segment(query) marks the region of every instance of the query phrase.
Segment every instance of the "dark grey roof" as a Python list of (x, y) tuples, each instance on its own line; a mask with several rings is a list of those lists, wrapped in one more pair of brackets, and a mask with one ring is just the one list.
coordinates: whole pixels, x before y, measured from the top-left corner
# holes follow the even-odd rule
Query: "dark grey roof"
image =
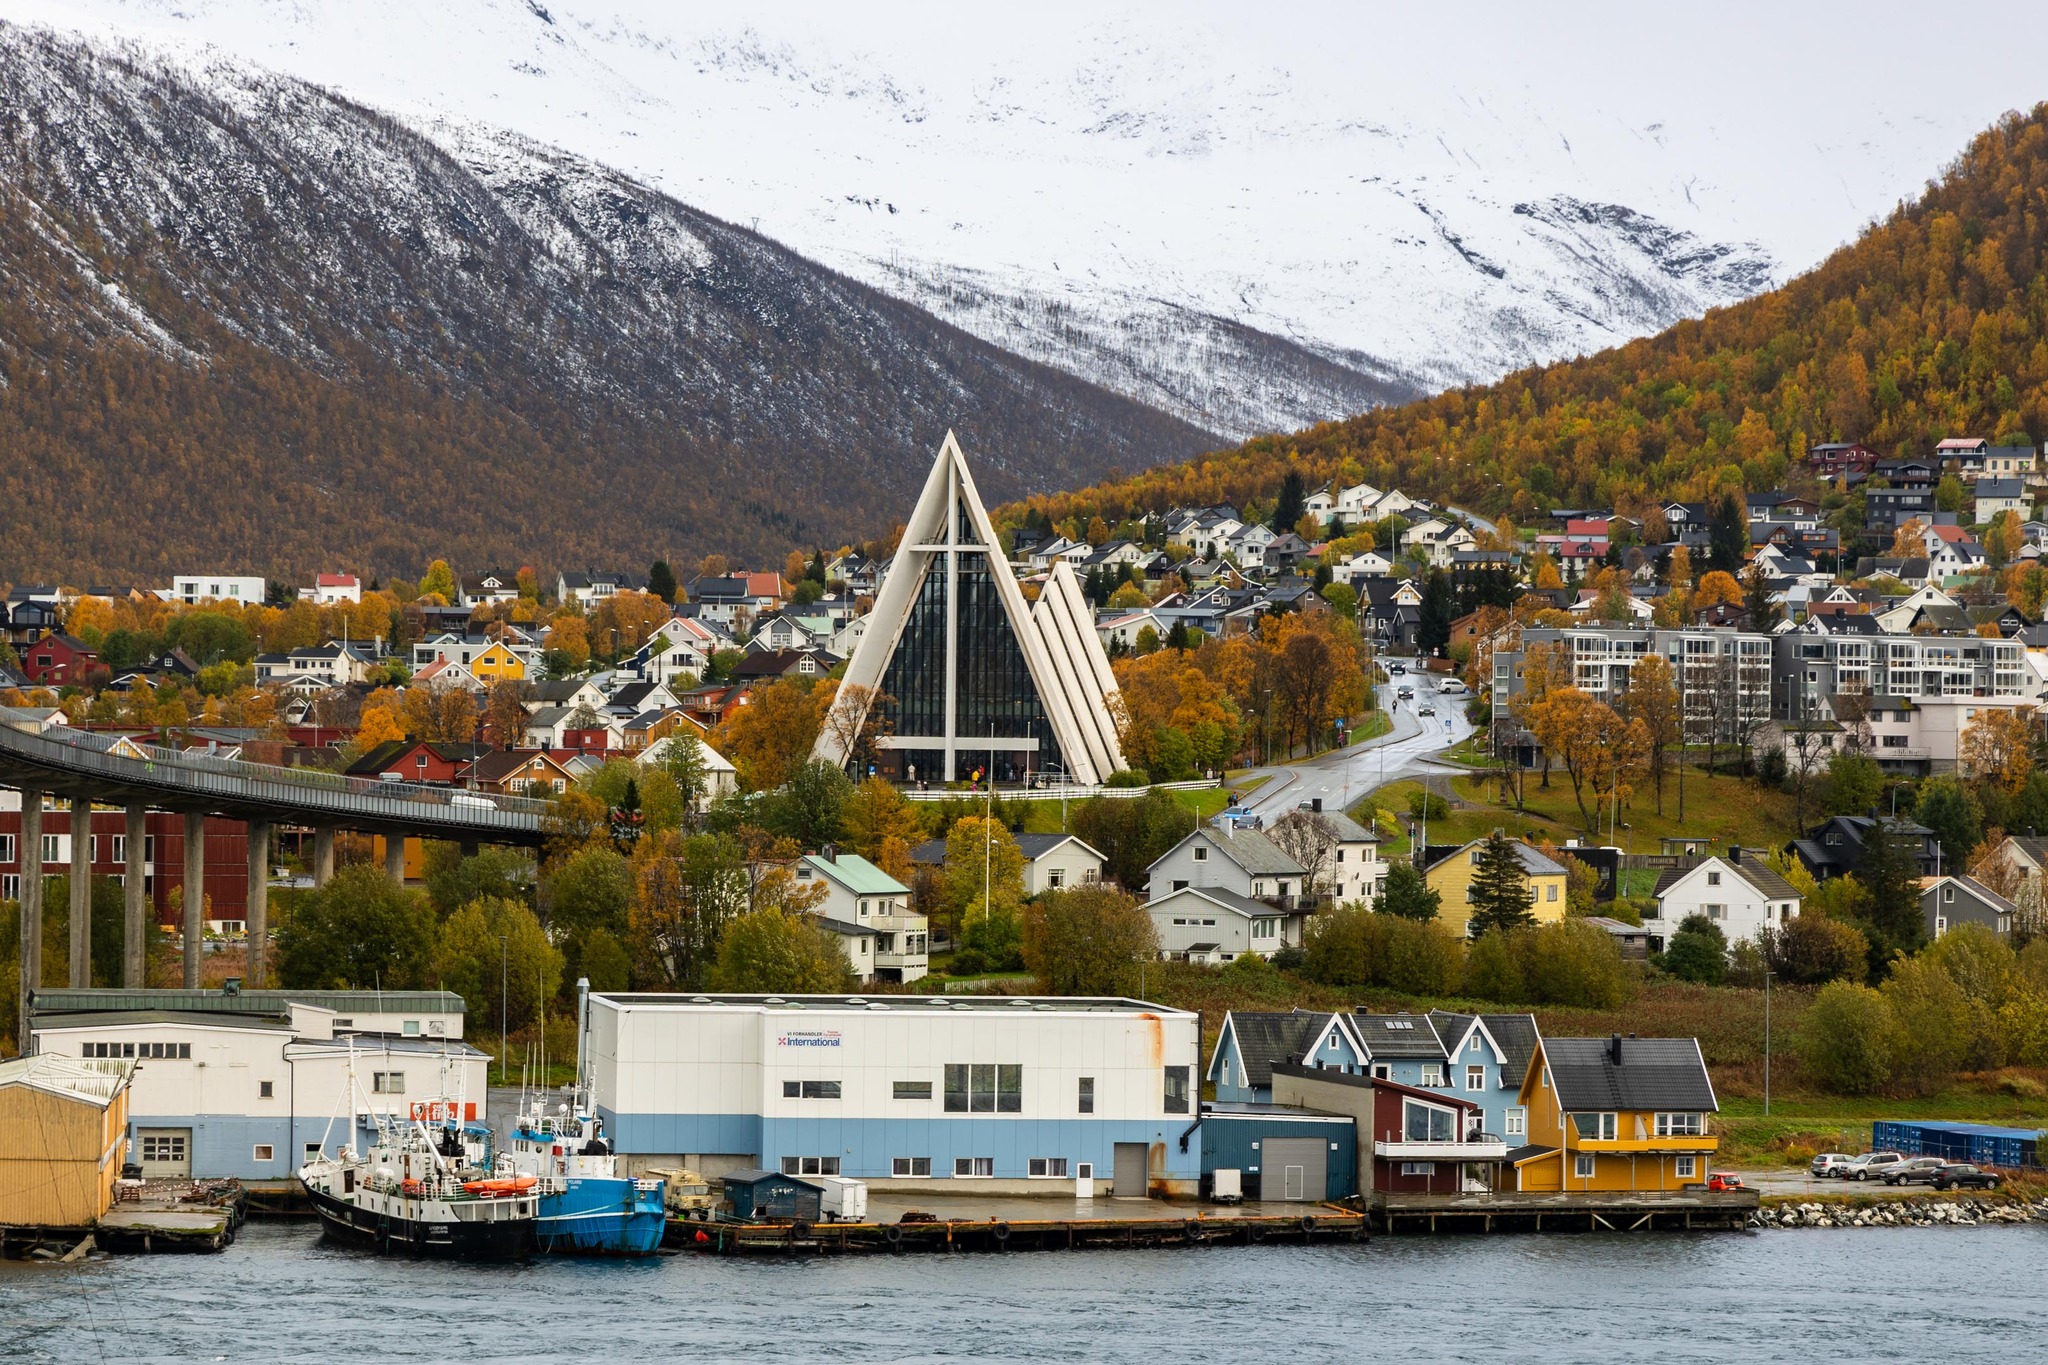
[[(1684, 1111), (1718, 1111), (1718, 1104), (1695, 1038), (1551, 1038), (1542, 1044), (1561, 1110), (1566, 1112), (1679, 1110)], [(1621, 1061), (1613, 1059), (1617, 1045)]]
[(1556, 1154), (1558, 1148), (1534, 1144), (1508, 1149), (1505, 1159), (1510, 1165), (1518, 1165), (1526, 1161)]
[(1430, 1016), (1405, 1013), (1373, 1014), (1360, 1010), (1352, 1016), (1351, 1023), (1374, 1060), (1402, 1058), (1445, 1059), (1445, 1047), (1435, 1029)]
[(1378, 842), (1380, 836), (1366, 829), (1341, 812), (1325, 811), (1321, 817), (1330, 827), (1336, 839), (1344, 843), (1367, 842)]
[(1252, 830), (1225, 830), (1218, 827), (1201, 831), (1246, 872), (1256, 875), (1304, 875), (1305, 869), (1263, 834)]
[(411, 1010), (426, 1013), (463, 1014), (466, 1002), (458, 993), (439, 991), (313, 990), (245, 990), (233, 995), (217, 989), (41, 988), (33, 992), (32, 1007), (40, 1016), (58, 1013), (157, 1010), (208, 1013), (286, 1015), (292, 1003), (344, 1012), (399, 1013)]
[(124, 1027), (142, 1025), (179, 1025), (209, 1028), (235, 1028), (291, 1034), (293, 1030), (288, 1014), (232, 1014), (154, 1009), (120, 1011), (37, 1012), (33, 1026), (37, 1031)]
[(1332, 1017), (1329, 1013), (1296, 1009), (1289, 1012), (1230, 1012), (1225, 1021), (1236, 1040), (1238, 1057), (1249, 1085), (1255, 1088), (1270, 1087), (1273, 1063), (1302, 1058), (1307, 1053), (1309, 1044), (1328, 1024)]
[(1171, 892), (1148, 905), (1147, 910), (1154, 909), (1177, 897), (1194, 896), (1253, 919), (1266, 918), (1293, 913), (1279, 908), (1273, 904), (1244, 895), (1226, 888), (1188, 886)]

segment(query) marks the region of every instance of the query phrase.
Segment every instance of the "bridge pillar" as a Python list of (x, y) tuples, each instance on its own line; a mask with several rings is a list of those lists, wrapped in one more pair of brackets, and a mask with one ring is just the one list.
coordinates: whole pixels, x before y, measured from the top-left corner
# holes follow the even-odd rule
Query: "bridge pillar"
[(458, 856), (463, 859), (472, 859), (478, 856), (480, 852), (480, 843), (474, 839), (459, 842), (458, 849)]
[(316, 887), (324, 887), (333, 876), (335, 864), (335, 848), (336, 830), (329, 825), (315, 828), (314, 835), (314, 861), (313, 878)]
[(267, 898), (272, 826), (266, 822), (251, 821), (247, 827), (247, 903), (245, 917), (247, 960), (244, 975), (245, 989), (263, 988), (267, 982)]
[(385, 838), (385, 863), (387, 875), (396, 883), (403, 885), (404, 881), (405, 840), (404, 836), (387, 834)]
[(183, 985), (188, 989), (200, 988), (205, 916), (205, 813), (186, 812), (183, 818), (184, 847), (183, 930)]
[(43, 814), (44, 792), (25, 789), (21, 793), (20, 885), (19, 892), (20, 924), (20, 989), (19, 1050), (25, 1056), (29, 1049), (29, 997), (41, 984), (44, 888), (43, 843)]
[(88, 798), (74, 797), (71, 802), (71, 830), (72, 852), (69, 881), (69, 926), (70, 930), (69, 983), (72, 988), (82, 989), (91, 987), (91, 898), (92, 801)]
[(123, 879), (124, 899), (123, 986), (128, 989), (140, 989), (145, 985), (148, 942), (145, 854), (147, 836), (146, 807), (130, 805), (125, 812), (125, 859)]

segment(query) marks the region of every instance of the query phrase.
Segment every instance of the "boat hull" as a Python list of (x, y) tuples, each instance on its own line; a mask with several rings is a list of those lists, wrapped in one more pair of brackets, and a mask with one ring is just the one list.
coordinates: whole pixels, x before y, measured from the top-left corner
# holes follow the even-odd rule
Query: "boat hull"
[(383, 1254), (463, 1261), (518, 1261), (530, 1258), (537, 1249), (536, 1221), (524, 1218), (442, 1222), (407, 1218), (373, 1212), (308, 1186), (307, 1193), (326, 1235), (337, 1242), (371, 1249)]
[(643, 1256), (653, 1254), (660, 1248), (667, 1218), (660, 1189), (639, 1190), (631, 1178), (570, 1178), (562, 1191), (541, 1196), (537, 1232), (539, 1249), (546, 1254)]

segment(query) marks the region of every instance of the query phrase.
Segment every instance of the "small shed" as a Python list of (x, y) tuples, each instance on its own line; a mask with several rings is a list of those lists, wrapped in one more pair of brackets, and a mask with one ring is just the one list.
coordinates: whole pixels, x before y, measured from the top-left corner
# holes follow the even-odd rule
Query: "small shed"
[(1358, 1193), (1356, 1121), (1349, 1115), (1288, 1105), (1220, 1102), (1203, 1107), (1199, 1131), (1205, 1188), (1216, 1170), (1233, 1168), (1242, 1172), (1242, 1192), (1247, 1200), (1318, 1202), (1351, 1197)]
[(0, 1063), (0, 1226), (77, 1229), (91, 1225), (110, 1209), (126, 1146), (131, 1063), (87, 1061), (55, 1054), (39, 1054)]
[(723, 1177), (726, 1196), (735, 1217), (754, 1220), (777, 1219), (817, 1222), (820, 1218), (822, 1191), (816, 1186), (797, 1177), (760, 1169), (746, 1169), (727, 1174)]

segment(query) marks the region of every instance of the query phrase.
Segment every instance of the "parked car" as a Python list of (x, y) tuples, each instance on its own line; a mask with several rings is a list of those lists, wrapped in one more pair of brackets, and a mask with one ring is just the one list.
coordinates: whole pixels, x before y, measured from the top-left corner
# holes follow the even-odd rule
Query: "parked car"
[(1890, 1167), (1903, 1161), (1905, 1156), (1896, 1152), (1870, 1152), (1852, 1159), (1840, 1174), (1844, 1180), (1866, 1181), (1872, 1178), (1881, 1178)]
[(1714, 1192), (1737, 1191), (1747, 1188), (1738, 1172), (1711, 1172), (1707, 1185), (1708, 1190)]
[(1931, 1183), (1936, 1190), (1944, 1190), (1955, 1188), (1978, 1188), (1994, 1190), (2000, 1185), (2002, 1178), (1995, 1172), (1987, 1171), (1969, 1163), (1949, 1163), (1941, 1166), (1933, 1175)]
[(1901, 1185), (1913, 1183), (1931, 1183), (1936, 1173), (1947, 1163), (1941, 1158), (1919, 1157), (1903, 1161), (1890, 1167), (1882, 1177), (1887, 1185)]
[(1814, 1156), (1810, 1168), (1810, 1173), (1815, 1178), (1840, 1178), (1843, 1169), (1851, 1163), (1851, 1159), (1847, 1154), (1837, 1153), (1825, 1153)]
[(1463, 693), (1466, 689), (1462, 681), (1456, 678), (1448, 678), (1440, 685), (1440, 690), (1447, 694)]

